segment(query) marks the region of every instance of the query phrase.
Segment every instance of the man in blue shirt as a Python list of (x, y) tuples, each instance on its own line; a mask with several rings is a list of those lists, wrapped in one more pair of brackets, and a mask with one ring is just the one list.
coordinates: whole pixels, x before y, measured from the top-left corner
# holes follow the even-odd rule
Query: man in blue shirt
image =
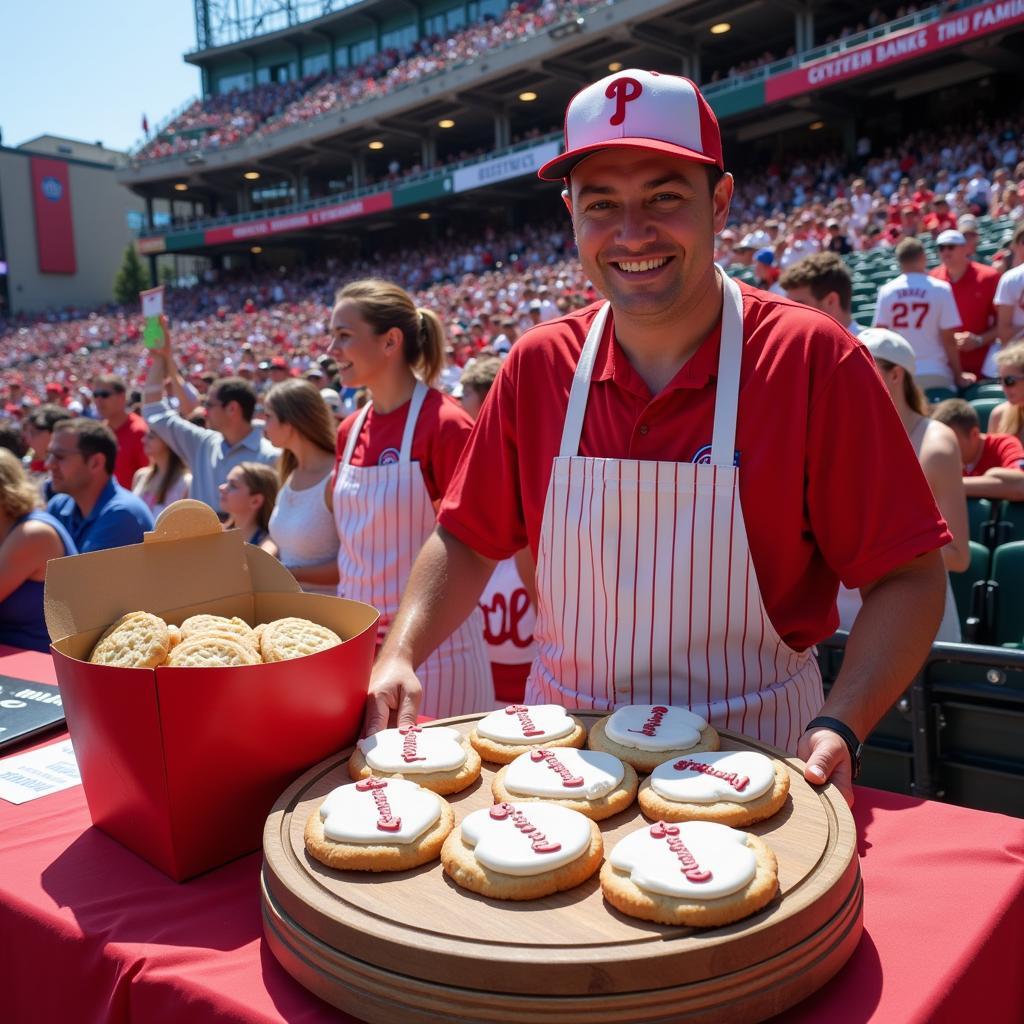
[(116, 438), (108, 427), (94, 420), (79, 418), (60, 422), (52, 434), (46, 459), (55, 494), (46, 508), (68, 530), (80, 553), (142, 542), (144, 532), (153, 529), (153, 517), (142, 500), (119, 485), (113, 476), (117, 450)]

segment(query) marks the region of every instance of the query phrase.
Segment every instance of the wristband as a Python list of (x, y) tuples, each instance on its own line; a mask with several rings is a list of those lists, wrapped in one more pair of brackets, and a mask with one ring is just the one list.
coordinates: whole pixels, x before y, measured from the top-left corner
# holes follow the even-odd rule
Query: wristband
[(852, 777), (856, 779), (860, 772), (863, 744), (849, 726), (837, 719), (826, 716), (820, 716), (813, 719), (805, 728), (805, 732), (818, 728), (823, 728), (834, 732), (845, 742), (850, 754), (852, 770)]

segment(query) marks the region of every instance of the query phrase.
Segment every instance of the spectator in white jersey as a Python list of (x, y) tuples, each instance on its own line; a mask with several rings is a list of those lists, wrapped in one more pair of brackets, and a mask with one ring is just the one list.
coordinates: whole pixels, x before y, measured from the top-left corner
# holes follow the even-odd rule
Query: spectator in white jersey
[(915, 238), (905, 238), (897, 245), (895, 253), (901, 272), (898, 276), (880, 287), (872, 326), (888, 328), (897, 332), (909, 342), (915, 354), (917, 368), (916, 381), (921, 388), (945, 387), (953, 390), (974, 383), (975, 375), (962, 373), (955, 334), (962, 324), (950, 284), (928, 276), (926, 254), (922, 243)]
[(844, 261), (833, 252), (823, 252), (808, 256), (787, 268), (780, 277), (779, 284), (786, 295), (793, 301), (810, 306), (828, 314), (856, 337), (866, 328), (852, 319), (852, 277)]

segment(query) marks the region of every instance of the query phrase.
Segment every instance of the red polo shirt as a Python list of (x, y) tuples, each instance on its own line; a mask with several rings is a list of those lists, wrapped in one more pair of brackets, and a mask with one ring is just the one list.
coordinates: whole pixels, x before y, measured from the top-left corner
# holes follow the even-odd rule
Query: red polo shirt
[[(805, 648), (835, 631), (838, 619), (834, 605), (839, 578), (853, 589), (950, 540), (905, 432), (867, 350), (825, 314), (743, 285), (744, 335), (737, 434), (740, 495), (749, 542), (766, 609), (782, 638), (795, 649)], [(557, 457), (572, 378), (587, 331), (599, 307), (595, 305), (527, 331), (512, 349), (491, 390), (441, 507), (439, 523), (478, 552), (495, 559), (507, 558), (528, 542), (535, 556), (553, 458)], [(719, 325), (660, 394), (654, 398), (608, 330), (598, 351), (580, 445), (583, 457), (690, 462), (708, 458), (711, 440), (720, 331)]]
[[(473, 426), (473, 421), (457, 401), (435, 389), (430, 389), (424, 400), (415, 428), (410, 459), (419, 463), (427, 490), (432, 501), (437, 502), (443, 497)], [(351, 461), (353, 467), (375, 466), (398, 461), (405, 426), (410, 406), (409, 402), (384, 415), (371, 408), (355, 446)], [(354, 413), (341, 422), (337, 436), (335, 471), (343, 453), (349, 434), (358, 413)]]
[(131, 490), (134, 476), (137, 470), (150, 464), (143, 447), (148, 428), (145, 419), (136, 413), (129, 413), (125, 422), (114, 432), (117, 440), (117, 452), (115, 464), (114, 476), (123, 487)]
[[(951, 280), (945, 266), (941, 264), (929, 272), (930, 276), (950, 284), (960, 315), (963, 329), (976, 334), (982, 334), (994, 325), (996, 316), (994, 299), (1000, 276), (992, 267), (970, 261), (963, 275), (956, 283)], [(965, 371), (979, 375), (986, 356), (992, 343), (981, 348), (960, 353), (961, 368)]]
[(990, 434), (982, 434), (983, 448), (978, 461), (971, 467), (964, 470), (964, 475), (970, 477), (982, 476), (991, 468), (1024, 469), (1024, 446), (1019, 439), (1012, 435)]

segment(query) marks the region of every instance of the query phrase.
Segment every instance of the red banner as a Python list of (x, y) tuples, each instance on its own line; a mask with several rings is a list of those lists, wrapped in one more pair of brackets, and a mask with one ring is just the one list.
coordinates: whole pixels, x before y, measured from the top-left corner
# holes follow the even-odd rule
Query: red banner
[(765, 102), (772, 102), (808, 92), (880, 70), (945, 48), (962, 44), (971, 40), (1024, 22), (1024, 0), (1006, 0), (989, 3), (953, 14), (934, 22), (908, 29), (861, 45), (765, 80)]
[(270, 235), (318, 227), (391, 209), (393, 205), (393, 197), (390, 191), (370, 195), (346, 202), (303, 212), (249, 221), (206, 230), (203, 243), (209, 245), (257, 239)]
[(39, 271), (45, 273), (75, 274), (76, 262), (68, 165), (65, 161), (32, 156), (30, 160), (30, 167), (35, 218)]

